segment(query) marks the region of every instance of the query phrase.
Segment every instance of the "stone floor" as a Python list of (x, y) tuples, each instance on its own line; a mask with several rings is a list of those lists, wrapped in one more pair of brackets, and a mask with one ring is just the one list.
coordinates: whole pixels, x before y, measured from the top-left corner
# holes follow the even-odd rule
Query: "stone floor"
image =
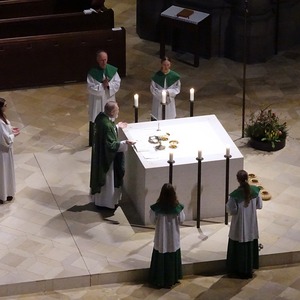
[[(300, 46), (275, 56), (266, 63), (247, 66), (246, 103), (246, 120), (253, 111), (270, 106), (288, 124), (289, 134), (286, 147), (278, 152), (263, 152), (254, 150), (247, 145), (247, 138), (242, 138), (242, 64), (222, 58), (201, 59), (199, 69), (182, 62), (182, 58), (189, 60), (189, 55), (179, 55), (168, 49), (168, 54), (173, 60), (173, 67), (182, 77), (182, 90), (176, 101), (178, 117), (189, 117), (189, 88), (195, 88), (195, 115), (215, 114), (237, 145), (244, 156), (245, 169), (257, 175), (261, 183), (272, 195), (272, 200), (264, 202), (264, 209), (258, 212), (260, 232), (260, 242), (265, 246), (261, 251), (261, 268), (251, 280), (230, 279), (223, 275), (226, 252), (228, 229), (222, 218), (202, 220), (200, 229), (195, 228), (195, 222), (186, 222), (181, 228), (181, 244), (185, 278), (171, 290), (154, 290), (145, 283), (152, 250), (153, 227), (146, 227), (136, 223), (128, 202), (124, 201), (114, 213), (96, 210), (89, 200), (89, 184), (90, 150), (88, 146), (87, 99), (85, 83), (8, 91), (1, 91), (0, 96), (8, 100), (8, 116), (13, 125), (22, 129), (14, 144), (17, 186), (17, 194), (14, 201), (0, 206), (0, 295), (5, 299), (267, 299), (300, 299), (300, 265), (294, 265), (300, 262), (300, 76)], [(125, 26), (127, 33), (127, 75), (123, 80), (117, 98), (121, 109), (119, 120), (134, 122), (133, 95), (137, 92), (140, 96), (139, 121), (149, 121), (151, 100), (149, 84), (152, 73), (159, 68), (158, 44), (142, 40), (136, 35), (135, 18), (135, 0), (109, 0), (106, 5), (114, 8), (116, 26)]]

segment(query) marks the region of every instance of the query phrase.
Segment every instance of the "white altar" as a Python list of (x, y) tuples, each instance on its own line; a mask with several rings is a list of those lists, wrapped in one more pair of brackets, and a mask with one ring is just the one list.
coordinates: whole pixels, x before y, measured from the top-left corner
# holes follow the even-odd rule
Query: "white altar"
[[(214, 114), (206, 116), (183, 118), (129, 124), (120, 134), (121, 139), (125, 138), (136, 141), (135, 145), (126, 152), (125, 174), (123, 190), (130, 198), (138, 212), (144, 224), (149, 224), (149, 206), (156, 202), (163, 184), (169, 181), (169, 162), (170, 152), (175, 162), (173, 166), (173, 184), (176, 188), (179, 201), (185, 205), (186, 220), (196, 220), (198, 164), (197, 157), (200, 149), (203, 157), (202, 166), (201, 207), (201, 219), (206, 218), (224, 216), (225, 210), (225, 184), (226, 160), (224, 156), (228, 147), (231, 156), (229, 175), (229, 191), (237, 187), (236, 174), (238, 170), (243, 169), (243, 156)], [(161, 142), (165, 150), (156, 150), (157, 145), (149, 142), (149, 136), (161, 136), (166, 140)], [(176, 149), (169, 148), (170, 141), (178, 141)]]

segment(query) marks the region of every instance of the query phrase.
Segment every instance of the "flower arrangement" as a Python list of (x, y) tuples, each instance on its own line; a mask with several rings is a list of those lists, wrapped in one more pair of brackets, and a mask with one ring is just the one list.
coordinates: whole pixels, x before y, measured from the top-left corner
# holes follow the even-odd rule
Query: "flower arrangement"
[(264, 142), (271, 143), (272, 148), (275, 148), (276, 143), (281, 142), (285, 140), (288, 134), (287, 126), (286, 122), (281, 123), (278, 116), (270, 109), (266, 108), (254, 113), (252, 113), (248, 122), (245, 129), (245, 135), (255, 140)]

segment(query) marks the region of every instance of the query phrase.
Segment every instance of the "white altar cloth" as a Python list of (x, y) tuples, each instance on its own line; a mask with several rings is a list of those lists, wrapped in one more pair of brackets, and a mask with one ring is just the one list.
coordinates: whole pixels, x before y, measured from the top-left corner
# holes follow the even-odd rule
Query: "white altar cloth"
[[(200, 149), (203, 157), (202, 168), (201, 218), (224, 216), (225, 207), (225, 158), (226, 148), (229, 147), (231, 153), (229, 176), (229, 192), (237, 186), (236, 177), (237, 171), (243, 168), (243, 156), (215, 115), (183, 118), (129, 124), (120, 134), (125, 138), (136, 141), (136, 145), (129, 149), (126, 155), (124, 186), (124, 191), (130, 198), (137, 210), (144, 224), (149, 224), (149, 206), (157, 200), (162, 185), (169, 180), (169, 156), (172, 151), (174, 160), (173, 171), (173, 184), (176, 188), (179, 201), (184, 204), (187, 220), (192, 220), (196, 218), (198, 162), (196, 158)], [(155, 150), (156, 145), (148, 142), (149, 136), (166, 136), (168, 141), (162, 141), (162, 145), (166, 146), (164, 150)], [(175, 149), (169, 148), (169, 140), (177, 140), (179, 146)]]

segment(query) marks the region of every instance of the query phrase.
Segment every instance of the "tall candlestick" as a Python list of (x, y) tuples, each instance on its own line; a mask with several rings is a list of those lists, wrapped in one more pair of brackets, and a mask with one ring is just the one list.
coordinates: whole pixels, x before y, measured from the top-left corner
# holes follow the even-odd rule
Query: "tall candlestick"
[(202, 151), (200, 150), (198, 150), (198, 159), (202, 159)]
[(139, 104), (139, 96), (140, 95), (136, 94), (134, 96), (134, 107), (136, 107), (137, 108)]
[(230, 156), (230, 148), (228, 144), (226, 147), (226, 156)]
[(173, 162), (173, 153), (171, 151), (169, 154), (169, 161), (172, 162)]
[(194, 88), (191, 88), (190, 91), (190, 101), (194, 101)]
[(166, 104), (166, 90), (163, 90), (162, 93), (162, 104)]

